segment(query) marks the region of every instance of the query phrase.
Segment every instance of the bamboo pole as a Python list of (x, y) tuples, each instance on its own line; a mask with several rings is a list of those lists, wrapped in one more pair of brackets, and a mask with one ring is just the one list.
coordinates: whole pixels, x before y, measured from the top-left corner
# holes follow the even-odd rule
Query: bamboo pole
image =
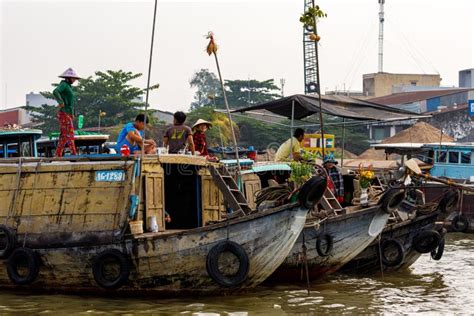
[(235, 151), (236, 158), (237, 164), (237, 172), (238, 172), (237, 176), (240, 177), (241, 175), (241, 169), (239, 156), (236, 137), (233, 125), (232, 117), (229, 106), (226, 94), (224, 83), (221, 72), (219, 62), (217, 55), (217, 46), (214, 41), (214, 34), (210, 31), (207, 36), (210, 41), (207, 47), (207, 51), (209, 55), (214, 54), (215, 61), (217, 68), (221, 87), (226, 108), (226, 110), (229, 120)]

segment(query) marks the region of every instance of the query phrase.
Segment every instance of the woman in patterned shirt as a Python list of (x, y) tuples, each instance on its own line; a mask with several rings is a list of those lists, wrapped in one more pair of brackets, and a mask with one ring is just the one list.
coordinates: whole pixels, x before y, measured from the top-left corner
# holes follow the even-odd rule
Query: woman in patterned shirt
[(195, 150), (200, 153), (201, 156), (208, 156), (209, 154), (207, 148), (207, 144), (205, 132), (210, 128), (213, 127), (211, 123), (202, 119), (198, 119), (198, 121), (194, 124), (192, 128), (193, 130), (193, 140), (194, 142)]

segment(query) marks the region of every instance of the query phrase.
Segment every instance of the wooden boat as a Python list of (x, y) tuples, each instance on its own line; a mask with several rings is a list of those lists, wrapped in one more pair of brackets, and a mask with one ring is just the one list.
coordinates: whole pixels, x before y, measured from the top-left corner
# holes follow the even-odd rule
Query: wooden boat
[[(297, 203), (290, 203), (253, 213), (238, 190), (232, 189), (237, 185), (220, 165), (208, 162), (204, 158), (178, 155), (147, 156), (141, 161), (137, 158), (122, 158), (118, 156), (89, 158), (83, 157), (56, 159), (25, 158), (0, 160), (0, 198), (3, 202), (0, 208), (0, 255), (3, 264), (0, 268), (0, 288), (35, 290), (39, 291), (130, 294), (169, 293), (173, 295), (187, 293), (210, 293), (241, 290), (254, 287), (265, 280), (285, 259), (304, 226), (308, 208)], [(226, 207), (237, 211), (225, 219)], [(171, 215), (172, 223), (165, 224), (165, 213)]]
[(444, 249), (444, 233), (443, 224), (436, 222), (441, 211), (436, 204), (428, 204), (421, 214), (417, 208), (408, 218), (403, 220), (392, 220), (384, 229), (380, 237), (372, 242), (369, 246), (353, 259), (342, 267), (341, 271), (352, 273), (361, 273), (387, 271), (391, 271), (408, 268), (424, 253), (430, 253), (434, 260), (440, 260)]
[[(324, 210), (324, 216), (319, 216), (315, 210), (311, 211), (307, 217), (305, 227), (286, 259), (270, 278), (270, 282), (293, 282), (301, 279), (302, 274), (305, 270), (304, 257), (306, 257), (308, 268), (308, 275), (311, 280), (322, 277), (337, 270), (364, 250), (382, 231), (389, 217), (389, 212), (383, 210), (382, 203), (373, 203), (368, 207), (354, 206), (342, 207), (327, 189), (320, 202), (320, 208)], [(252, 201), (254, 196), (269, 179), (283, 178), (291, 172), (291, 168), (286, 163), (267, 163), (254, 164), (250, 169), (243, 172), (242, 180), (248, 200)]]

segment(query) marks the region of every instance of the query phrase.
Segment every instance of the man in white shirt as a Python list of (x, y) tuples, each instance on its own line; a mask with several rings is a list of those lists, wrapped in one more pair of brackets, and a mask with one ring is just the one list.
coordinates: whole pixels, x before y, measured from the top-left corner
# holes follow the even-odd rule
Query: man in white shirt
[(301, 142), (303, 141), (305, 132), (302, 128), (297, 128), (294, 132), (293, 137), (284, 142), (279, 148), (276, 153), (275, 158), (275, 162), (280, 162), (293, 160), (294, 161), (300, 161), (301, 159), (300, 148), (301, 150)]

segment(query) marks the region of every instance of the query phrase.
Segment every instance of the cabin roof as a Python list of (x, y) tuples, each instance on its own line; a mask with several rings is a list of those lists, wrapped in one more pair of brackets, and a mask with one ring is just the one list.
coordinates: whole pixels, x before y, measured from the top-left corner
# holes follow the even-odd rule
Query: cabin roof
[(42, 131), (37, 129), (1, 129), (0, 127), (0, 137), (7, 137), (15, 135), (22, 135), (26, 136), (33, 135), (41, 135), (42, 133)]

